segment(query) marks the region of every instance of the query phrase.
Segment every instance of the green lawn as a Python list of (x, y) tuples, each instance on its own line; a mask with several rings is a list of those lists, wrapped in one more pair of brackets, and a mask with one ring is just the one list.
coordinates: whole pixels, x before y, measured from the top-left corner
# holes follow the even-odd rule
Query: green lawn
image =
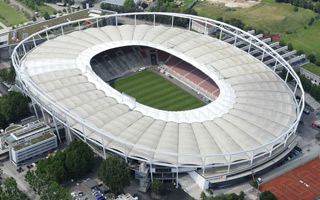
[(22, 39), (23, 33), (27, 33), (30, 35), (41, 30), (43, 30), (43, 27), (47, 26), (49, 27), (57, 25), (63, 23), (68, 22), (68, 19), (72, 21), (75, 20), (79, 19), (86, 18), (89, 16), (88, 10), (81, 10), (83, 11), (73, 13), (71, 14), (60, 17), (57, 18), (52, 20), (39, 23), (26, 27), (24, 27), (17, 29), (18, 33), (19, 39), (18, 41), (12, 40), (11, 33), (10, 34), (9, 40), (9, 44), (14, 44), (21, 41)]
[(275, 34), (285, 34), (286, 31), (290, 31), (292, 32), (303, 29), (305, 25), (307, 25), (310, 19), (311, 18), (317, 16), (314, 12), (310, 10), (299, 8), (298, 12), (293, 12), (294, 6), (289, 4), (279, 3), (275, 3), (274, 0), (264, 0), (263, 2), (257, 5), (250, 8), (238, 8), (234, 11), (226, 11), (227, 7), (222, 4), (211, 4), (205, 1), (198, 2), (194, 8), (200, 17), (201, 16), (216, 19), (219, 17), (223, 17), (223, 19), (237, 18), (244, 22), (247, 26), (251, 26), (255, 29), (259, 29)]
[(4, 27), (0, 26), (0, 30), (3, 29), (3, 28)]
[(40, 6), (37, 6), (37, 7), (39, 11), (42, 15), (43, 17), (44, 15), (45, 14), (43, 13), (48, 12), (49, 15), (53, 15), (54, 11), (57, 11), (55, 9), (50, 6), (44, 5)]
[(0, 14), (1, 16), (0, 21), (7, 26), (11, 26), (16, 25), (29, 21), (24, 15), (23, 13), (18, 12), (13, 8), (8, 5), (8, 4), (1, 0), (0, 1)]
[(320, 67), (315, 65), (312, 63), (308, 63), (308, 64), (303, 66), (303, 68), (319, 76), (320, 76)]
[(200, 107), (205, 104), (185, 91), (164, 78), (154, 72), (150, 71), (144, 71), (115, 81), (110, 83), (110, 85), (119, 91), (129, 95), (136, 98), (136, 101), (145, 105), (162, 110), (173, 111), (180, 111), (194, 109)]
[(304, 51), (307, 55), (313, 53), (315, 54), (318, 61), (320, 61), (320, 20), (317, 20), (312, 26), (308, 26), (307, 29), (303, 29), (298, 31), (295, 33), (283, 36), (282, 39), (283, 40), (288, 43), (289, 42), (293, 44), (294, 48), (294, 49), (298, 50), (300, 49)]

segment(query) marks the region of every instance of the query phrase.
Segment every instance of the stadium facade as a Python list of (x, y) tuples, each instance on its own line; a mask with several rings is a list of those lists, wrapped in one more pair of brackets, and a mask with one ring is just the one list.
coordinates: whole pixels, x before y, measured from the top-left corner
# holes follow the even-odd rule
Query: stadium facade
[[(194, 179), (199, 179), (204, 188), (231, 182), (268, 168), (281, 159), (295, 146), (296, 131), (304, 106), (304, 92), (298, 77), (292, 68), (279, 54), (266, 44), (251, 34), (222, 22), (201, 17), (174, 13), (128, 13), (103, 16), (69, 22), (45, 29), (28, 37), (15, 48), (12, 58), (19, 84), (23, 92), (31, 98), (33, 104), (39, 106), (47, 121), (56, 127), (60, 124), (64, 125), (69, 138), (78, 137), (100, 151), (105, 158), (110, 153), (124, 158), (131, 166), (140, 166), (140, 178), (174, 179), (178, 182), (179, 173), (190, 172)], [(105, 51), (129, 46), (138, 49), (142, 47), (152, 48), (156, 53), (156, 59), (160, 61), (160, 51), (175, 57), (191, 65), (211, 79), (220, 90), (211, 103), (197, 109), (175, 112), (155, 109), (139, 103), (109, 86), (92, 69), (92, 58)], [(211, 36), (190, 30), (194, 21), (216, 30)], [(27, 50), (24, 46), (25, 42), (40, 39), (44, 40), (42, 44), (34, 43), (34, 48)], [(268, 55), (275, 60), (273, 67), (266, 66), (263, 61)], [(245, 51), (235, 47), (238, 43), (248, 44), (249, 48)], [(253, 49), (261, 54), (260, 61), (249, 54)], [(287, 72), (283, 81), (277, 73), (280, 68)], [(187, 76), (177, 69), (177, 77), (183, 81)], [(198, 88), (204, 80), (198, 82), (191, 80), (190, 85)], [(302, 93), (301, 97), (296, 98), (298, 88)], [(231, 44), (221, 40), (228, 36)], [(114, 72), (123, 72), (112, 65)], [(166, 66), (173, 71), (175, 66)], [(186, 73), (191, 75), (193, 70)], [(289, 83), (289, 76), (293, 78)]]

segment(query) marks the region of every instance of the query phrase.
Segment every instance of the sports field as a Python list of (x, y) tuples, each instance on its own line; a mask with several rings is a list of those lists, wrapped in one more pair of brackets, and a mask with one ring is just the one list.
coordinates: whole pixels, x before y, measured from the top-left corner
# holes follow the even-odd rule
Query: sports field
[(136, 101), (145, 105), (162, 110), (173, 111), (179, 111), (188, 110), (200, 107), (205, 104), (199, 100), (182, 89), (159, 75), (152, 71), (144, 71), (115, 81), (110, 83), (110, 85), (119, 91), (129, 95), (137, 99)]
[(320, 159), (318, 158), (302, 166), (297, 168), (292, 171), (285, 174), (271, 181), (264, 184), (260, 187), (260, 191), (268, 190), (275, 194), (279, 200), (310, 200), (314, 199), (320, 195)]

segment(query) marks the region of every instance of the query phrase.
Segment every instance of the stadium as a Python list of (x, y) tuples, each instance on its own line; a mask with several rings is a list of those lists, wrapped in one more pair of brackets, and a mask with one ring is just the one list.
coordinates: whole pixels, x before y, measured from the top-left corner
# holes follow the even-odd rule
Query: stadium
[[(290, 65), (274, 50), (254, 35), (222, 22), (196, 16), (173, 13), (130, 13), (101, 16), (69, 22), (45, 29), (26, 38), (14, 50), (12, 58), (20, 88), (42, 112), (44, 120), (59, 132), (57, 126), (63, 125), (70, 140), (76, 137), (86, 142), (104, 157), (111, 154), (121, 157), (137, 172), (135, 177), (147, 183), (149, 179), (175, 180), (178, 184), (180, 173), (188, 173), (201, 184), (203, 188), (227, 185), (267, 169), (283, 159), (295, 146), (296, 131), (304, 106), (304, 92), (298, 77)], [(265, 57), (275, 59), (271, 67), (263, 63)], [(286, 71), (286, 77), (282, 79), (277, 73), (282, 69)], [(33, 43), (33, 48), (25, 48), (26, 42)], [(257, 52), (261, 59), (252, 56), (251, 51)], [(302, 97), (295, 97), (298, 89), (302, 92)], [(247, 44), (246, 50), (238, 47)], [(212, 30), (209, 36), (208, 29)]]

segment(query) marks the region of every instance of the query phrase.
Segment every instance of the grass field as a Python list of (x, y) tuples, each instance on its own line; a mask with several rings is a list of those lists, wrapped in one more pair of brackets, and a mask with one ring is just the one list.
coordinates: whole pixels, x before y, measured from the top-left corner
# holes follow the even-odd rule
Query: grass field
[(307, 25), (310, 19), (311, 18), (317, 16), (314, 12), (310, 10), (299, 8), (298, 12), (293, 12), (294, 6), (289, 4), (279, 3), (275, 3), (274, 0), (263, 0), (263, 2), (257, 5), (250, 8), (238, 8), (234, 11), (226, 11), (227, 7), (222, 4), (211, 4), (206, 1), (198, 2), (194, 8), (200, 17), (201, 16), (216, 19), (219, 17), (223, 17), (223, 19), (237, 18), (244, 22), (247, 26), (251, 26), (255, 29), (259, 29), (263, 30), (272, 34), (285, 34), (286, 31), (290, 31), (292, 32), (303, 29), (305, 25)]
[(283, 36), (282, 39), (283, 40), (288, 43), (288, 42), (292, 43), (295, 49), (298, 50), (300, 49), (304, 51), (307, 55), (313, 53), (315, 54), (318, 61), (320, 61), (320, 20), (317, 20), (312, 26), (308, 26), (308, 27), (309, 28), (300, 30), (295, 33)]
[(17, 12), (14, 8), (10, 7), (8, 4), (1, 0), (0, 1), (0, 14), (1, 16), (0, 21), (7, 26), (11, 26), (16, 25), (29, 21), (24, 15), (25, 14)]
[(160, 76), (154, 72), (150, 71), (144, 71), (115, 81), (109, 84), (119, 91), (129, 95), (136, 98), (136, 101), (145, 105), (162, 110), (173, 111), (179, 111), (188, 110), (200, 107), (205, 104), (185, 91), (164, 78)]

